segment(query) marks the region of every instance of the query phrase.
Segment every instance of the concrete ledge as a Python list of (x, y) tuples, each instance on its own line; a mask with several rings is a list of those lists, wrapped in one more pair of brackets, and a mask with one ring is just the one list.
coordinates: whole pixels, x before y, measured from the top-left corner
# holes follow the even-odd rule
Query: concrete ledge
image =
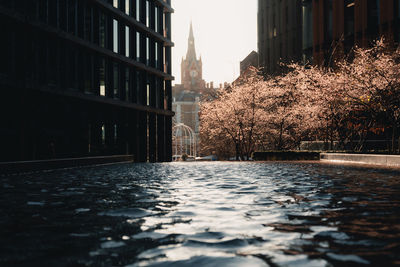
[(318, 152), (300, 151), (264, 151), (262, 152), (254, 152), (252, 156), (253, 160), (262, 161), (287, 161), (316, 160), (320, 159), (320, 153)]
[(88, 157), (78, 158), (73, 158), (57, 159), (49, 160), (27, 161), (5, 162), (0, 163), (0, 174), (6, 174), (26, 172), (45, 170), (65, 168), (103, 164), (123, 162), (133, 162), (133, 155), (116, 155), (114, 156)]
[(400, 167), (400, 155), (389, 155), (367, 154), (357, 154), (337, 153), (320, 153), (320, 161), (343, 162), (348, 163), (369, 164), (376, 165), (393, 166)]

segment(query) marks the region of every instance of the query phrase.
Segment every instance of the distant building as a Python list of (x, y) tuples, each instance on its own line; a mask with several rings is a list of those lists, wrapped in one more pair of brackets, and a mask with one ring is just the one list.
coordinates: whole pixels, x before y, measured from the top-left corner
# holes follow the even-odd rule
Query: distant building
[(259, 63), (260, 67), (263, 67), (265, 72), (270, 74), (279, 73), (280, 71), (279, 62), (301, 61), (302, 57), (302, 0), (258, 0), (258, 43)]
[(172, 118), (171, 71), (171, 15), (173, 11), (170, 0), (92, 0), (44, 1), (30, 0), (24, 1), (8, 0), (0, 2), (0, 20), (2, 40), (0, 44), (0, 161), (31, 160), (66, 157), (76, 157), (123, 154), (133, 154), (135, 161), (168, 161), (172, 160), (171, 131)]
[[(241, 74), (245, 71), (251, 66), (256, 67), (258, 68), (259, 64), (259, 55), (257, 52), (253, 51), (247, 56), (247, 57), (240, 62), (240, 74)], [(225, 88), (228, 85), (224, 85)]]
[(194, 132), (196, 136), (196, 141), (198, 144), (199, 138), (199, 117), (200, 101), (204, 93), (214, 90), (212, 81), (210, 84), (206, 84), (202, 77), (202, 58), (197, 58), (195, 46), (195, 42), (192, 23), (190, 27), (186, 57), (181, 60), (181, 84), (176, 84), (172, 89), (172, 95), (173, 99), (172, 106), (172, 110), (175, 112), (174, 123), (182, 123), (191, 128)]
[(268, 74), (279, 73), (279, 67), (278, 62), (299, 61), (321, 65), (330, 65), (334, 57), (346, 55), (354, 46), (365, 47), (371, 46), (371, 42), (382, 36), (388, 41), (398, 43), (400, 42), (400, 0), (258, 0), (258, 43), (259, 63)]
[(310, 31), (312, 25), (312, 49), (313, 63), (321, 65), (329, 65), (333, 51), (337, 55), (346, 54), (356, 45), (360, 47), (367, 47), (371, 45), (371, 42), (382, 36), (389, 42), (395, 42), (399, 43), (400, 33), (400, 0), (328, 0), (322, 1), (312, 0), (308, 0), (306, 5), (303, 6), (303, 12), (310, 22), (304, 32)]

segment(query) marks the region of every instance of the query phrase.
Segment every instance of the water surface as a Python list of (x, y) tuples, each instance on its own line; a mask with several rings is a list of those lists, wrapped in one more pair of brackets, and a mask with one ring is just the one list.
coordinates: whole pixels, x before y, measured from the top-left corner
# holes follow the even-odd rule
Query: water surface
[(400, 172), (395, 170), (382, 170), (308, 163), (212, 163), (122, 164), (4, 176), (0, 176), (0, 266), (43, 266), (258, 266), (358, 266), (376, 265), (387, 266), (400, 265)]

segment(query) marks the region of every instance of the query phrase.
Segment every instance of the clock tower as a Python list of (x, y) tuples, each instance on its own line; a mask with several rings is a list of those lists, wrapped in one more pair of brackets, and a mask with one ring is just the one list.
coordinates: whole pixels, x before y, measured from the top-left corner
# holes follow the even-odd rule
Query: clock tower
[(195, 43), (192, 24), (191, 22), (188, 43), (188, 49), (186, 55), (186, 59), (182, 58), (181, 67), (181, 83), (184, 87), (185, 91), (186, 90), (197, 92), (203, 91), (201, 90), (205, 88), (205, 82), (202, 78), (202, 62), (201, 57), (197, 59), (195, 47)]
[[(206, 86), (206, 84), (202, 76), (202, 61), (200, 56), (199, 60), (196, 55), (195, 42), (192, 23), (191, 22), (189, 31), (188, 46), (186, 56), (182, 58), (181, 67), (181, 84), (175, 84), (172, 89), (172, 109), (175, 113), (173, 120), (174, 125), (180, 125), (182, 124), (188, 127), (193, 131), (195, 139), (191, 145), (198, 153), (200, 145), (199, 141), (200, 125), (199, 115), (201, 98), (214, 91), (212, 82)], [(177, 140), (182, 140), (183, 131), (173, 131), (175, 143), (172, 145), (175, 149), (173, 153), (177, 155), (184, 153), (177, 148), (182, 146), (182, 141), (181, 143)]]

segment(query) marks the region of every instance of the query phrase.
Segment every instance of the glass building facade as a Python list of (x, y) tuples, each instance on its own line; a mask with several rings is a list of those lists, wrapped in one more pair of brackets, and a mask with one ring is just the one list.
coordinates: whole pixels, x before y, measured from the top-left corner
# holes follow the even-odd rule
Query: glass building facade
[[(303, 8), (311, 8), (313, 26), (312, 27), (313, 34), (312, 39), (312, 59), (314, 64), (330, 66), (335, 58), (343, 58), (343, 56), (348, 55), (355, 46), (360, 47), (370, 47), (373, 42), (383, 36), (387, 42), (398, 45), (399, 41), (399, 6), (400, 0), (322, 0), (303, 0)], [(309, 55), (310, 48), (304, 47), (304, 54)]]
[(2, 28), (2, 41), (0, 45), (0, 86), (2, 94), (0, 101), (0, 143), (1, 147), (0, 161), (31, 160), (72, 157), (132, 154), (137, 162), (171, 161), (171, 82), (173, 78), (171, 74), (171, 15), (173, 11), (170, 1), (164, 0), (0, 0), (0, 24)]
[(293, 61), (297, 62), (301, 60), (302, 52), (302, 12), (301, 8), (302, 4), (302, 0), (258, 0), (258, 42), (259, 64), (267, 74), (276, 74), (282, 71), (280, 64), (282, 62), (287, 63)]

